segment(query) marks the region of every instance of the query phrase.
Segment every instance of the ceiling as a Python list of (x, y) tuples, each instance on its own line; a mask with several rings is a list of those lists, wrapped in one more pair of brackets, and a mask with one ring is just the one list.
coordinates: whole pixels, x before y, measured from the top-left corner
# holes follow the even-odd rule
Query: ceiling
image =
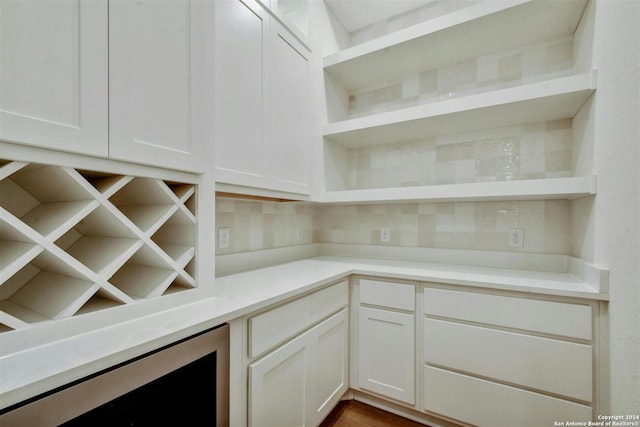
[(436, 0), (324, 0), (341, 24), (348, 32), (352, 32), (375, 23), (382, 21), (399, 14), (416, 8)]

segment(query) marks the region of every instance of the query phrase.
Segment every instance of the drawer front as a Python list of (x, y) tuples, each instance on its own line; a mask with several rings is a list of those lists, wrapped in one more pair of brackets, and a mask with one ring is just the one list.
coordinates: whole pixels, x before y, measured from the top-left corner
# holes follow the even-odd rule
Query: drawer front
[(587, 345), (508, 332), (432, 319), (425, 319), (424, 328), (424, 358), (427, 363), (475, 374), (574, 398), (590, 402), (592, 398), (592, 347)]
[(312, 324), (311, 296), (307, 296), (288, 303), (276, 308), (250, 318), (248, 322), (249, 336), (249, 356), (253, 358), (296, 334)]
[(593, 416), (591, 407), (520, 389), (432, 367), (424, 366), (424, 402), (426, 410), (476, 425), (496, 427), (505, 426), (554, 426), (554, 421), (577, 420), (591, 420)]
[(410, 311), (415, 311), (415, 286), (410, 284), (405, 284), (389, 282), (361, 279), (360, 282), (360, 303)]
[(424, 288), (424, 306), (426, 315), (446, 317), (468, 321), (515, 328), (588, 340), (592, 339), (592, 310), (590, 306), (483, 294), (430, 288)]
[(344, 281), (321, 290), (312, 294), (311, 296), (312, 318), (313, 322), (316, 322), (336, 312), (342, 308), (348, 306), (349, 298), (348, 281)]

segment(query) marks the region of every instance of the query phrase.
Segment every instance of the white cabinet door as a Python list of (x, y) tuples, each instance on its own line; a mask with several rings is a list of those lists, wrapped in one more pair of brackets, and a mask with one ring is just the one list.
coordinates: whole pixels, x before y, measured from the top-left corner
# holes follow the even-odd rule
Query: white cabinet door
[(415, 361), (414, 315), (410, 314), (378, 309), (367, 307), (359, 307), (358, 342), (358, 375), (359, 387), (379, 394), (411, 404), (415, 403)]
[(265, 164), (267, 172), (274, 180), (279, 189), (295, 192), (308, 192), (309, 172), (309, 154), (310, 132), (309, 65), (308, 51), (275, 20), (272, 20), (270, 60), (270, 88), (271, 92), (269, 110), (269, 147), (265, 154)]
[(257, 361), (249, 366), (249, 425), (254, 426), (311, 426), (319, 424), (333, 408), (348, 388), (348, 310), (346, 308)]
[(1, 0), (0, 5), (0, 140), (84, 154), (106, 156), (108, 148), (107, 81), (108, 44), (107, 39), (107, 0), (86, 1), (74, 0), (43, 1), (21, 0)]
[(269, 14), (253, 0), (216, 0), (215, 5), (215, 59), (216, 69), (213, 77), (215, 82), (215, 152), (216, 180), (223, 182), (258, 187), (264, 178), (263, 164), (264, 144), (266, 139), (265, 112), (268, 83), (264, 68), (268, 59), (269, 21)]
[(311, 408), (308, 402), (308, 392), (313, 388), (311, 364), (312, 353), (310, 347), (313, 341), (309, 331), (284, 345), (268, 355), (249, 366), (249, 426), (301, 426), (310, 425), (309, 421), (312, 417)]
[(255, 0), (221, 0), (216, 2), (215, 51), (215, 150), (216, 182), (295, 193), (308, 193), (308, 160), (310, 138), (309, 51)]
[(318, 424), (326, 417), (339, 401), (341, 397), (348, 389), (348, 357), (349, 353), (348, 324), (348, 310), (345, 309), (316, 327), (314, 332), (315, 344), (313, 352), (315, 360), (314, 367), (314, 385), (312, 393), (314, 416), (314, 424)]
[(109, 3), (109, 155), (113, 158), (189, 171), (204, 171), (207, 162), (206, 149), (206, 118), (207, 70), (206, 28), (213, 20), (211, 3), (203, 0), (172, 0), (152, 1), (118, 0)]

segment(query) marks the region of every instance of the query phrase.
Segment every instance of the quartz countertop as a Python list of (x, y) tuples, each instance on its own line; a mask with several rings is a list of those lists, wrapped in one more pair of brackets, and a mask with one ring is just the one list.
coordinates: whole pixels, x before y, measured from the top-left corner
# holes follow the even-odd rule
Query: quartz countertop
[(180, 339), (342, 279), (352, 274), (365, 275), (425, 282), (435, 282), (489, 289), (601, 300), (607, 300), (608, 296), (571, 274), (416, 262), (323, 256), (216, 278), (213, 293), (194, 292), (191, 300), (187, 299), (183, 304), (124, 320), (114, 319), (104, 326), (38, 346), (6, 350), (0, 334), (0, 408), (5, 408)]

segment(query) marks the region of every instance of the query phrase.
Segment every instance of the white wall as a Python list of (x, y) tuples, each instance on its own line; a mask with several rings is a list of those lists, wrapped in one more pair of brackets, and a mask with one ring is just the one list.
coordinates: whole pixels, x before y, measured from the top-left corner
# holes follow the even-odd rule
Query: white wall
[(640, 218), (640, 162), (639, 157), (640, 135), (640, 86), (639, 82), (640, 46), (640, 2), (636, 0), (598, 0), (595, 5), (594, 62), (598, 72), (598, 86), (594, 100), (595, 115), (594, 128), (594, 172), (598, 177), (598, 191), (591, 214), (593, 226), (593, 262), (610, 268), (610, 302), (609, 309), (611, 414), (640, 414)]

